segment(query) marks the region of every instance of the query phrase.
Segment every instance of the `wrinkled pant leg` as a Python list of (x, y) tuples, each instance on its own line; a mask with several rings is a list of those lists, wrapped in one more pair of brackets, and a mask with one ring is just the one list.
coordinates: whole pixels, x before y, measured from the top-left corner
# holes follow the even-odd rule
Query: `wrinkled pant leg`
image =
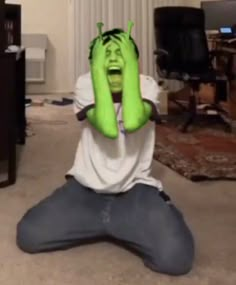
[(74, 178), (70, 178), (64, 185), (56, 190), (49, 196), (27, 211), (23, 217), (17, 225), (17, 236), (16, 238), (18, 247), (27, 253), (33, 253), (63, 249), (79, 245), (86, 242), (103, 237), (105, 233), (104, 226), (102, 219), (102, 213), (104, 206), (103, 196), (98, 194), (91, 190), (80, 185)]
[(156, 188), (143, 184), (139, 184), (126, 193), (118, 195), (118, 198), (113, 201), (110, 217), (109, 233), (112, 237), (121, 242), (121, 244), (134, 250), (141, 256), (146, 266), (155, 271), (171, 275), (180, 275), (188, 273), (192, 268), (194, 256), (194, 243), (192, 235), (184, 220), (182, 213), (172, 204), (166, 203)]

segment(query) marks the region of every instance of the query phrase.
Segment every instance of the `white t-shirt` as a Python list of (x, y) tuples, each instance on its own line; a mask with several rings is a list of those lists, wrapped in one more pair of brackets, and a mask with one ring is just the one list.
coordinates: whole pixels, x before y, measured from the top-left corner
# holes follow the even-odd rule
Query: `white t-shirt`
[[(138, 131), (131, 133), (125, 133), (122, 122), (122, 107), (120, 103), (114, 103), (117, 114), (117, 120), (119, 123), (119, 134), (118, 138), (114, 140), (105, 137), (94, 128), (87, 119), (80, 122), (81, 132), (81, 137), (78, 146), (73, 166), (67, 174), (72, 176), (81, 184), (92, 189), (97, 192), (102, 193), (116, 193), (128, 191), (137, 183), (141, 183), (154, 186), (158, 188), (162, 192), (162, 186), (161, 182), (150, 175), (155, 143), (155, 123), (150, 121)], [(76, 85), (75, 95), (73, 108), (75, 113), (77, 113), (87, 106), (94, 103), (94, 97), (91, 77), (89, 72), (78, 79)], [(151, 100), (157, 107), (159, 89), (155, 80), (151, 77), (140, 74), (140, 80), (142, 97)]]

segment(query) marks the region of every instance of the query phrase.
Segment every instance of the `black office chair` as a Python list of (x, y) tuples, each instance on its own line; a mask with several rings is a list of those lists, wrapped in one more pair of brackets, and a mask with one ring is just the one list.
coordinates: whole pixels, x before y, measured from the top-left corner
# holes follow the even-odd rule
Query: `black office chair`
[[(161, 7), (154, 9), (154, 22), (156, 46), (156, 58), (157, 72), (162, 79), (173, 79), (183, 81), (190, 86), (191, 92), (187, 107), (175, 100), (173, 101), (177, 104), (185, 111), (187, 111), (187, 118), (180, 130), (187, 132), (189, 126), (194, 123), (197, 113), (197, 108), (200, 102), (197, 96), (201, 83), (214, 83), (219, 86), (227, 86), (227, 75), (218, 73), (213, 67), (212, 61), (217, 52), (209, 51), (205, 30), (205, 18), (203, 9), (188, 7)], [(226, 113), (219, 105), (220, 96), (219, 92), (220, 88), (216, 88), (216, 92), (215, 101), (209, 106), (205, 107), (206, 111), (210, 109), (215, 111), (224, 118)], [(230, 123), (226, 120), (224, 124), (230, 131)]]

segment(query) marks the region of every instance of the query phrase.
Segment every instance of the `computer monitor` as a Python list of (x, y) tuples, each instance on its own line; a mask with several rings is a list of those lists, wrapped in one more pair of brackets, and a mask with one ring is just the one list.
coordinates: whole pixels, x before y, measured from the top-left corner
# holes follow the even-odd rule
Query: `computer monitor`
[(205, 15), (205, 26), (206, 30), (215, 30), (219, 31), (221, 27), (231, 27), (235, 25), (236, 23), (236, 1), (234, 0), (226, 0), (222, 1), (205, 1), (201, 2), (201, 7), (204, 11)]

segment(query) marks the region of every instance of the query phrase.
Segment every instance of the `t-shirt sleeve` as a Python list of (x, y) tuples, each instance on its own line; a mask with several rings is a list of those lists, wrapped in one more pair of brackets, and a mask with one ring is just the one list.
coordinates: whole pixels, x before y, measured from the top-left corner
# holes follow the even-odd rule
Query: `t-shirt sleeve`
[(143, 99), (146, 99), (152, 101), (153, 105), (154, 104), (157, 108), (159, 104), (159, 96), (160, 88), (155, 80), (150, 76), (141, 75), (140, 77), (140, 81), (141, 91)]
[(94, 104), (94, 97), (92, 83), (91, 78), (89, 74), (87, 74), (79, 77), (77, 81), (75, 86), (74, 97), (73, 109), (75, 114), (77, 114), (86, 108), (89, 108), (89, 106)]

